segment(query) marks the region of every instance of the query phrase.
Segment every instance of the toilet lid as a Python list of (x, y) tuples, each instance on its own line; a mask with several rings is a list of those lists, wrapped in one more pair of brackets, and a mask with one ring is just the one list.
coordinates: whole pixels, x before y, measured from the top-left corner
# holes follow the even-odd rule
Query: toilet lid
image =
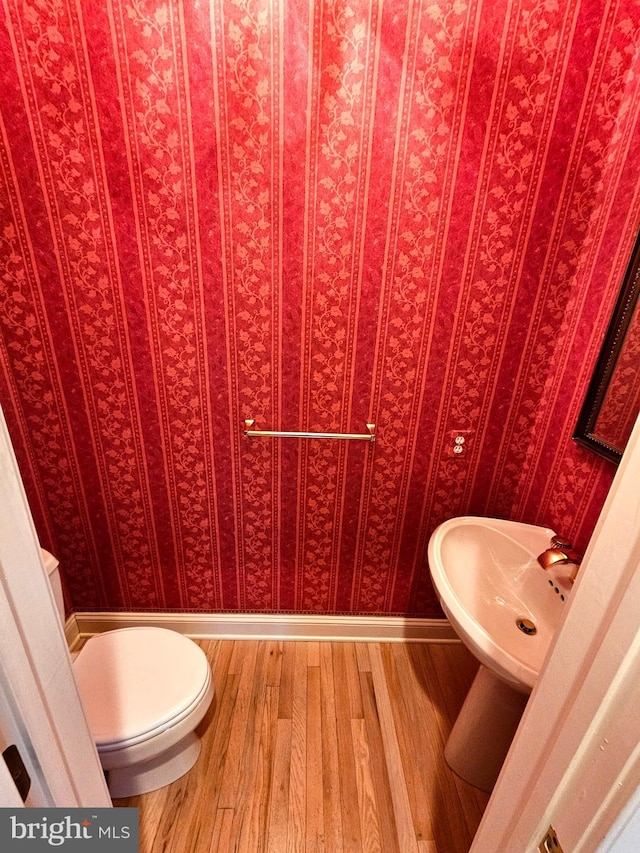
[(116, 630), (96, 635), (87, 642), (74, 662), (74, 672), (90, 730), (98, 747), (139, 741), (179, 721), (199, 699), (209, 683), (210, 669), (206, 656), (197, 644), (175, 631), (151, 626)]

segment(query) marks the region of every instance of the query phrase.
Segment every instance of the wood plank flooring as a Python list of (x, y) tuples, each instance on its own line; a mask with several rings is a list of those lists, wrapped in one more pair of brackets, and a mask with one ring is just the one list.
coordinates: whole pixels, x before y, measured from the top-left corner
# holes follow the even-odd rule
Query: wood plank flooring
[(212, 667), (216, 691), (212, 705), (198, 730), (202, 738), (202, 753), (193, 769), (169, 787), (113, 804), (139, 807), (141, 832), (140, 853), (417, 853), (467, 853), (489, 797), (462, 781), (445, 765), (443, 747), (478, 665), (461, 644), (240, 641), (201, 641)]

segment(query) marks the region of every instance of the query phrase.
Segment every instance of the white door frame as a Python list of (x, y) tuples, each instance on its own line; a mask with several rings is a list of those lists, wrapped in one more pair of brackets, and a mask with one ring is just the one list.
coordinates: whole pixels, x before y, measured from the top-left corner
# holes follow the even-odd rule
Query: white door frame
[[(32, 750), (31, 743), (25, 739), (25, 734), (20, 712), (15, 708), (13, 697), (9, 690), (9, 682), (0, 664), (0, 751), (4, 752), (10, 745), (15, 745), (21, 757), (26, 756), (25, 761), (33, 767)], [(23, 804), (20, 794), (5, 762), (0, 759), (0, 806), (14, 808)], [(24, 805), (30, 807), (45, 807), (50, 805), (51, 797), (48, 786), (40, 773), (32, 774), (29, 770), (30, 786)]]
[[(622, 819), (626, 832), (635, 832), (640, 778), (640, 565), (640, 421), (639, 417), (594, 532), (561, 625), (535, 687), (472, 846), (470, 853), (488, 853), (496, 850), (535, 853), (549, 825), (553, 826), (563, 850), (573, 853), (632, 849), (614, 841)], [(636, 806), (622, 814), (627, 802)], [(635, 838), (635, 850), (640, 849), (640, 839)]]
[(13, 720), (4, 719), (1, 729), (10, 732), (16, 725), (22, 742), (19, 748), (27, 770), (41, 792), (36, 804), (63, 807), (109, 807), (111, 803), (94, 742), (90, 735), (73, 676), (71, 659), (42, 561), (35, 529), (2, 412), (0, 411), (0, 581), (0, 689), (3, 695), (0, 707), (13, 709)]

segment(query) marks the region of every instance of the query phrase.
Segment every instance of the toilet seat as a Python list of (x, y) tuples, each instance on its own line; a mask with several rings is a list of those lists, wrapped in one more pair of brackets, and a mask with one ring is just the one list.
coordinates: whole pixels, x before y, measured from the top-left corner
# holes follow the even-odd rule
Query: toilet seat
[(210, 689), (211, 673), (206, 656), (197, 644), (175, 631), (153, 627), (137, 627), (115, 630), (94, 636), (87, 642), (74, 662), (74, 671), (90, 730), (100, 753), (121, 750), (150, 739), (172, 727), (191, 714)]

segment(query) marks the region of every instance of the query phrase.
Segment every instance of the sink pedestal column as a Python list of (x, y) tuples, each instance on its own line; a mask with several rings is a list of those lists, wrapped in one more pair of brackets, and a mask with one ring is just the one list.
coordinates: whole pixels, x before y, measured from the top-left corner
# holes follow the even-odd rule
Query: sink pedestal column
[(446, 761), (454, 772), (472, 785), (490, 793), (496, 781), (529, 697), (517, 691), (495, 676), (481, 664), (458, 716), (445, 748)]

